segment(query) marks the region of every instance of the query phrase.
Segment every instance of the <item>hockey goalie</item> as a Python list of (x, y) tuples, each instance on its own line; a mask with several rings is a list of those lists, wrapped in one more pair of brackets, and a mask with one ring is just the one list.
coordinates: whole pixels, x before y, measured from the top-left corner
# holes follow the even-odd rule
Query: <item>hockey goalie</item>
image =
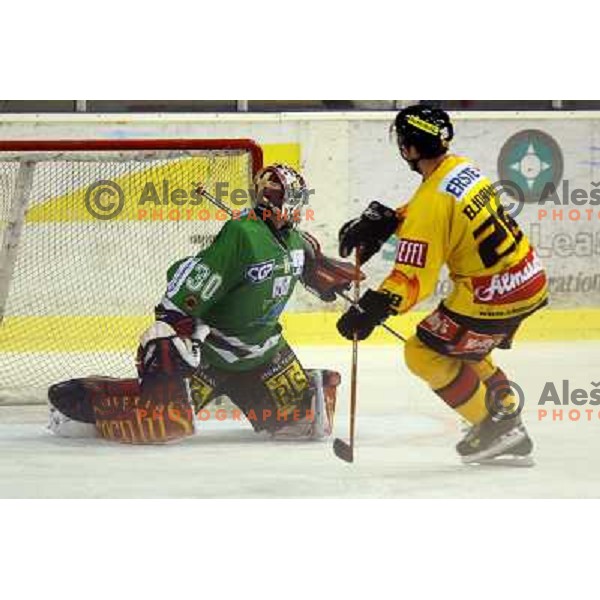
[(49, 388), (50, 430), (60, 436), (90, 435), (127, 443), (164, 443), (193, 436), (202, 425), (196, 415), (218, 397), (227, 396), (247, 418), (256, 432), (265, 431), (277, 439), (296, 440), (319, 439), (331, 435), (340, 374), (333, 370), (305, 369), (283, 336), (279, 319), (298, 281), (324, 301), (333, 302), (338, 292), (349, 288), (354, 273), (351, 264), (324, 257), (315, 238), (297, 228), (309, 193), (303, 176), (287, 165), (275, 164), (262, 169), (254, 180), (256, 199), (254, 208), (229, 220), (206, 250), (175, 263), (168, 271), (166, 291), (155, 310), (156, 322), (142, 335), (137, 354), (138, 378), (126, 380), (95, 376), (58, 383)]

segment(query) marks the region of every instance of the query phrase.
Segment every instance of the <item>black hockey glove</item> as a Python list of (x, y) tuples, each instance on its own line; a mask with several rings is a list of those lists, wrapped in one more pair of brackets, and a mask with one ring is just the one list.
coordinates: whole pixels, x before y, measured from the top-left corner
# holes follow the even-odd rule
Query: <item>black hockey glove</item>
[(359, 252), (360, 264), (364, 264), (374, 255), (396, 230), (400, 222), (395, 210), (385, 206), (377, 201), (372, 201), (359, 217), (344, 224), (338, 233), (339, 243), (339, 253), (341, 257), (347, 258), (355, 248), (360, 247)]
[(337, 323), (337, 328), (340, 334), (347, 339), (352, 340), (356, 332), (357, 340), (364, 340), (371, 334), (374, 328), (382, 323), (394, 312), (391, 308), (391, 304), (389, 296), (383, 293), (371, 290), (367, 290), (361, 298), (359, 302), (359, 308), (352, 306), (341, 316)]

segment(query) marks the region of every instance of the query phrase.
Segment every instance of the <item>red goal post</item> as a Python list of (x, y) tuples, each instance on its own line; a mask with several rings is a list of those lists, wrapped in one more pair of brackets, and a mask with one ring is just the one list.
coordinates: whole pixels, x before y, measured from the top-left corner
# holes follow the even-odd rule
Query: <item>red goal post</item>
[(152, 139), (80, 139), (58, 140), (0, 140), (0, 152), (22, 153), (33, 152), (88, 152), (164, 150), (174, 150), (237, 151), (248, 152), (252, 158), (252, 169), (254, 175), (263, 165), (263, 150), (254, 140), (241, 138), (229, 139)]

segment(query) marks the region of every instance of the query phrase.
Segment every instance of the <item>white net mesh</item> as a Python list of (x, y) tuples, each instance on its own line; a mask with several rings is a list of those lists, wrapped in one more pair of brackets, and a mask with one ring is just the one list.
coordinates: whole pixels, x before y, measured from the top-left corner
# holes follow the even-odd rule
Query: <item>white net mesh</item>
[[(229, 195), (221, 197), (225, 205), (237, 210), (251, 205), (249, 196), (230, 202), (233, 189), (249, 190), (254, 169), (260, 168), (250, 148), (224, 149), (202, 143), (203, 149), (130, 151), (112, 150), (25, 152), (0, 152), (0, 283), (0, 316), (0, 402), (26, 402), (43, 400), (48, 383), (94, 373), (115, 376), (135, 376), (133, 355), (141, 332), (152, 320), (153, 308), (164, 292), (167, 268), (176, 260), (195, 254), (208, 245), (225, 222), (225, 214), (194, 192), (199, 182), (214, 194), (227, 188)], [(24, 197), (28, 204), (21, 234), (15, 236), (19, 212)]]

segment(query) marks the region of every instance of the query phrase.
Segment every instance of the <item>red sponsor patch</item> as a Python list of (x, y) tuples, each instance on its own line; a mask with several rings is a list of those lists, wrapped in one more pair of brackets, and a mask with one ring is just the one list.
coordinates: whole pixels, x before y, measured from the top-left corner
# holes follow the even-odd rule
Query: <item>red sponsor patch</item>
[(420, 241), (412, 240), (405, 238), (400, 238), (398, 244), (396, 259), (396, 263), (401, 264), (424, 268), (426, 263), (428, 247), (428, 243)]
[(467, 354), (474, 353), (487, 354), (501, 343), (507, 335), (503, 334), (482, 334), (471, 331), (467, 331), (461, 338), (453, 350), (452, 354)]
[(532, 248), (529, 253), (518, 264), (503, 272), (494, 275), (472, 278), (474, 302), (481, 304), (508, 304), (528, 299), (540, 291), (546, 284), (546, 277), (544, 269)]
[(436, 311), (420, 322), (419, 326), (433, 335), (446, 342), (451, 342), (456, 336), (460, 328), (458, 324), (446, 315), (439, 311)]

